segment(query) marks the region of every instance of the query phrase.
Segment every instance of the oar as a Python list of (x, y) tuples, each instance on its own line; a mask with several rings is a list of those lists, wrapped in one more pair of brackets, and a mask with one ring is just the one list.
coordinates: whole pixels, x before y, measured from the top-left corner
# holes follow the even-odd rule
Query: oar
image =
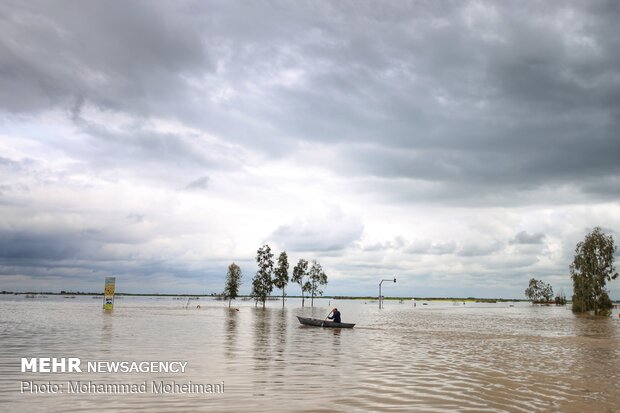
[(331, 311), (330, 312), (323, 321), (321, 325), (322, 328), (323, 326), (325, 321), (327, 321), (327, 317), (328, 318), (331, 313), (332, 315), (333, 310)]

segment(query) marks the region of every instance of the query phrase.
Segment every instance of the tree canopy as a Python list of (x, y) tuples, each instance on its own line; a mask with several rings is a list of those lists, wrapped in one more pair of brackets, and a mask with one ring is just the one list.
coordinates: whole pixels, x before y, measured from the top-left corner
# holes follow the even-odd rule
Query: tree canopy
[(253, 280), (252, 287), (252, 295), (257, 301), (261, 301), (264, 307), (268, 296), (273, 290), (273, 283), (272, 276), (274, 265), (273, 258), (273, 254), (269, 245), (265, 245), (257, 250), (256, 260), (258, 265), (258, 270)]
[(574, 312), (587, 312), (592, 311), (597, 315), (603, 315), (608, 313), (612, 306), (606, 287), (607, 282), (617, 278), (619, 274), (615, 271), (614, 262), (616, 247), (612, 236), (604, 233), (600, 227), (596, 227), (576, 246), (574, 260), (570, 267), (571, 277), (573, 281), (573, 303), (572, 308)]
[(309, 272), (309, 291), (311, 295), (311, 306), (313, 306), (313, 300), (315, 296), (321, 296), (323, 293), (322, 286), (327, 285), (327, 276), (323, 270), (321, 264), (314, 260), (313, 261), (312, 266)]
[(531, 278), (529, 282), (529, 286), (525, 289), (525, 293), (526, 297), (534, 303), (547, 303), (552, 301), (553, 297), (553, 290), (550, 284), (545, 283), (541, 280), (536, 280), (535, 278)]
[(226, 285), (224, 291), (224, 295), (229, 301), (229, 308), (231, 304), (231, 300), (237, 298), (239, 292), (239, 288), (241, 283), (242, 274), (241, 270), (239, 266), (233, 262), (229, 265), (226, 280)]
[(293, 273), (291, 281), (296, 283), (300, 286), (302, 294), (302, 308), (304, 305), (305, 298), (304, 293), (308, 291), (305, 284), (304, 279), (309, 274), (307, 273), (308, 267), (308, 261), (304, 259), (300, 259), (293, 269)]
[(289, 281), (288, 269), (289, 269), (288, 257), (284, 250), (279, 256), (278, 261), (278, 265), (275, 271), (275, 276), (273, 280), (273, 283), (275, 287), (282, 290), (282, 304), (284, 308), (285, 288)]

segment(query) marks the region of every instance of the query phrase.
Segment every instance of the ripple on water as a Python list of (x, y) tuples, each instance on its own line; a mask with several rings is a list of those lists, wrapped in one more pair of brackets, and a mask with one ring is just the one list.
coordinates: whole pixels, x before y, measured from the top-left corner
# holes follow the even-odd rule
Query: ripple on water
[[(0, 301), (0, 403), (5, 411), (92, 411), (104, 405), (109, 409), (150, 412), (175, 410), (182, 411), (277, 411), (442, 411), (488, 412), (575, 411), (613, 411), (620, 403), (616, 374), (620, 365), (620, 321), (577, 317), (563, 308), (522, 305), (432, 305), (415, 307), (388, 303), (383, 311), (358, 301), (336, 301), (346, 320), (358, 323), (352, 331), (301, 327), (294, 316), (299, 315), (323, 318), (328, 310), (325, 300), (319, 300), (317, 309), (302, 308), (292, 299), (284, 310), (275, 302), (264, 310), (242, 301), (239, 311), (231, 311), (220, 302), (201, 300), (201, 308), (185, 308), (186, 301), (137, 299), (126, 297), (111, 314), (101, 313), (99, 300)], [(30, 396), (26, 398), (15, 390), (19, 379), (58, 379), (53, 376), (30, 377), (19, 372), (19, 357), (46, 356), (76, 356), (88, 360), (188, 360), (188, 372), (181, 377), (166, 374), (160, 378), (199, 382), (226, 382), (226, 394), (213, 396), (177, 396), (127, 395), (119, 397), (91, 396)], [(103, 376), (90, 375), (91, 380), (145, 380), (151, 377)]]

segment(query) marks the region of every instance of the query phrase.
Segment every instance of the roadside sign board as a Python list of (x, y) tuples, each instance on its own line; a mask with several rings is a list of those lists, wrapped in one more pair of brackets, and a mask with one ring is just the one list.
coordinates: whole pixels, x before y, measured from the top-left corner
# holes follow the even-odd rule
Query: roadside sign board
[(104, 301), (103, 306), (104, 310), (111, 310), (113, 309), (115, 289), (115, 277), (105, 277), (104, 294)]

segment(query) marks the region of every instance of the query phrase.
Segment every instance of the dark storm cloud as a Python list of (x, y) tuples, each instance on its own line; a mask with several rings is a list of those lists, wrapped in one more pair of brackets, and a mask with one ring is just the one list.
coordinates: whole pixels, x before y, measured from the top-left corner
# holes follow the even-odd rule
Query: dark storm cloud
[[(434, 183), (441, 199), (484, 195), (487, 203), (511, 197), (514, 192), (567, 184), (598, 198), (617, 195), (617, 185), (589, 185), (594, 177), (614, 181), (620, 175), (618, 130), (620, 126), (620, 97), (617, 18), (620, 14), (615, 3), (556, 3), (532, 2), (525, 8), (506, 3), (430, 3), (405, 7), (392, 3), (371, 19), (367, 6), (344, 11), (345, 5), (321, 5), (304, 17), (286, 9), (273, 12), (284, 23), (254, 38), (231, 36), (231, 41), (253, 46), (232, 51), (230, 59), (250, 64), (246, 72), (234, 72), (243, 78), (265, 74), (256, 68), (277, 74), (281, 69), (299, 69), (303, 74), (299, 85), (265, 88), (262, 98), (271, 103), (260, 108), (241, 106), (276, 125), (276, 133), (331, 145), (338, 142), (336, 161), (328, 165), (339, 173), (422, 180)], [(282, 33), (292, 34), (291, 41), (284, 41)], [(458, 187), (468, 188), (463, 195)]]
[[(115, 110), (141, 116), (156, 114), (179, 119), (268, 155), (283, 156), (300, 141), (334, 144), (338, 161), (327, 165), (341, 174), (422, 180), (438, 184), (434, 188), (457, 202), (461, 196), (455, 187), (466, 185), (472, 193), (514, 192), (552, 185), (571, 185), (579, 191), (599, 197), (617, 193), (620, 113), (619, 5), (614, 2), (531, 2), (526, 5), (502, 2), (413, 2), (357, 3), (309, 2), (237, 3), (213, 1), (172, 5), (164, 2), (5, 3), (1, 10), (0, 85), (4, 91), (0, 103), (6, 110), (25, 112), (61, 106), (76, 120), (85, 101), (105, 110)], [(157, 135), (120, 141), (128, 145), (161, 148)], [(195, 155), (168, 140), (165, 149), (192, 159)], [(149, 159), (149, 151), (128, 151), (130, 157)], [(591, 184), (592, 179), (601, 177), (601, 184)]]
[[(106, 246), (140, 244), (142, 240), (134, 234), (124, 231), (120, 228), (97, 228), (93, 227), (71, 228), (67, 225), (64, 229), (54, 228), (37, 229), (35, 224), (26, 229), (17, 229), (5, 228), (0, 231), (0, 260), (7, 262), (18, 262), (24, 260), (29, 262), (49, 260), (58, 261), (75, 259), (100, 260), (105, 261), (131, 258), (131, 252), (121, 253), (107, 251)], [(126, 218), (135, 223), (137, 216), (130, 216)]]
[(43, 260), (54, 260), (74, 258), (79, 255), (80, 249), (80, 244), (78, 239), (72, 241), (58, 234), (49, 234), (26, 232), (18, 232), (4, 230), (0, 232), (0, 259), (4, 264), (16, 261), (25, 260), (29, 262)]
[[(264, 113), (292, 135), (327, 143), (342, 142), (335, 166), (338, 172), (426, 180), (444, 185), (444, 195), (459, 199), (460, 194), (452, 192), (453, 186), (465, 184), (475, 193), (508, 189), (508, 193), (551, 185), (569, 184), (583, 190), (584, 183), (593, 177), (617, 177), (620, 173), (616, 154), (620, 152), (620, 142), (617, 138), (620, 86), (616, 80), (620, 72), (616, 50), (618, 29), (610, 16), (618, 13), (617, 7), (600, 3), (594, 8), (578, 3), (558, 3), (553, 7), (534, 2), (526, 9), (518, 9), (504, 3), (487, 3), (469, 25), (463, 14), (476, 3), (457, 3), (463, 7), (449, 11), (445, 8), (418, 4), (399, 17), (386, 13), (373, 20), (365, 19), (363, 7), (352, 12), (342, 24), (328, 30), (319, 24), (313, 26), (321, 35), (298, 46), (298, 53), (308, 59), (304, 86), (274, 89), (269, 97), (275, 102), (267, 107), (279, 110)], [(615, 187), (595, 187), (598, 195), (614, 191)], [(295, 68), (303, 58), (294, 55), (290, 64)], [(431, 24), (432, 18), (443, 19), (436, 27)], [(284, 101), (291, 110), (280, 110)]]
[(208, 70), (209, 66), (199, 36), (191, 29), (183, 26), (181, 17), (153, 2), (96, 1), (92, 2), (67, 1), (61, 2), (36, 1), (27, 3), (8, 1), (0, 5), (0, 87), (2, 91), (0, 105), (6, 110), (17, 112), (37, 111), (56, 106), (70, 107), (77, 101), (89, 101), (106, 108), (143, 112), (166, 105), (166, 101), (180, 95), (187, 87), (183, 77), (196, 71)]
[[(221, 260), (213, 259), (203, 263), (180, 263), (172, 259), (159, 256), (148, 256), (143, 249), (148, 241), (122, 231), (120, 228), (106, 229), (91, 228), (77, 229), (63, 229), (33, 230), (0, 230), (0, 280), (4, 277), (10, 281), (16, 276), (24, 277), (20, 285), (11, 285), (10, 289), (21, 290), (30, 290), (43, 281), (47, 290), (71, 289), (76, 285), (83, 285), (91, 291), (97, 291), (104, 276), (115, 275), (124, 283), (123, 292), (161, 292), (163, 287), (169, 291), (185, 292), (183, 283), (199, 283), (201, 287), (218, 288), (230, 259)], [(125, 218), (134, 224), (139, 224), (145, 218), (139, 214), (131, 214)], [(250, 267), (251, 260), (236, 260), (246, 268)], [(153, 284), (152, 280), (166, 283), (165, 288), (160, 284)], [(162, 276), (169, 279), (161, 281)]]

